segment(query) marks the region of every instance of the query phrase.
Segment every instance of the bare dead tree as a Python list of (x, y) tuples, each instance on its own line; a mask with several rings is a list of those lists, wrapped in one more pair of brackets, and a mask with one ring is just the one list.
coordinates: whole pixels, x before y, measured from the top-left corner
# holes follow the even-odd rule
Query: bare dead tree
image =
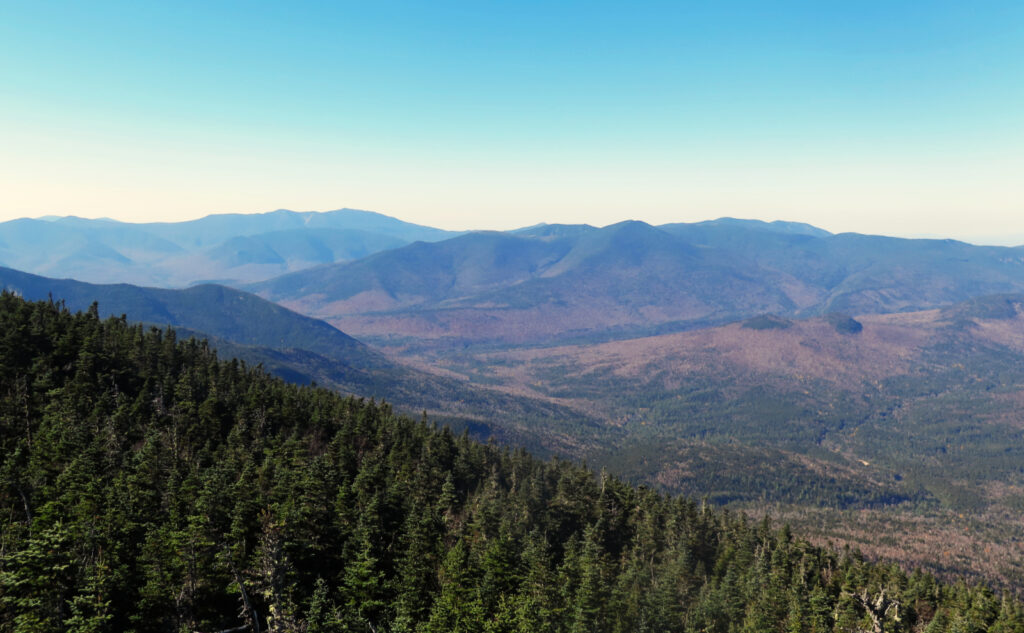
[[(227, 561), (236, 583), (238, 585), (240, 594), (240, 608), (239, 617), (248, 624), (229, 630), (230, 631), (239, 631), (247, 629), (251, 629), (254, 633), (260, 633), (260, 628), (258, 614), (253, 606), (245, 586), (244, 580), (235, 563), (230, 551), (226, 545), (222, 545), (222, 552)], [(220, 633), (228, 633), (228, 631), (221, 631)]]
[(897, 622), (901, 621), (900, 609), (901, 605), (898, 601), (888, 597), (884, 588), (872, 599), (866, 588), (859, 594), (849, 593), (866, 611), (872, 621), (872, 633), (885, 633), (884, 622), (891, 612), (893, 620)]

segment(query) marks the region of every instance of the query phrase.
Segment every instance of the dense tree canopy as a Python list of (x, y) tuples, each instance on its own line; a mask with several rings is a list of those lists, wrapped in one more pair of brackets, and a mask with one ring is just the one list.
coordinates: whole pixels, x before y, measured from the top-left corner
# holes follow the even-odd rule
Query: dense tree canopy
[(75, 314), (52, 302), (29, 303), (7, 293), (0, 297), (0, 631), (250, 631), (595, 632), (686, 631), (810, 633), (824, 631), (1024, 631), (1021, 604), (981, 586), (941, 585), (926, 575), (866, 561), (855, 552), (833, 552), (811, 546), (783, 529), (681, 498), (666, 497), (564, 461), (543, 461), (396, 415), (387, 406), (286, 383), (236, 361), (220, 362), (202, 341), (178, 341), (173, 333), (99, 318), (96, 310)]

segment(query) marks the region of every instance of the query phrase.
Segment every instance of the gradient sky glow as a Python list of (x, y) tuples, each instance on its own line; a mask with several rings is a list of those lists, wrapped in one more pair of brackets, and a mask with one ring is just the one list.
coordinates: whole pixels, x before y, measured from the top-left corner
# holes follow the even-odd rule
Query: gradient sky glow
[(629, 218), (659, 223), (730, 216), (805, 221), (833, 231), (952, 237), (990, 243), (1024, 243), (1024, 3), (1014, 2), (527, 2), (92, 2), (0, 1), (0, 219), (51, 214), (143, 221), (188, 219), (212, 213), (363, 208), (446, 229), (511, 228), (543, 221), (605, 224)]

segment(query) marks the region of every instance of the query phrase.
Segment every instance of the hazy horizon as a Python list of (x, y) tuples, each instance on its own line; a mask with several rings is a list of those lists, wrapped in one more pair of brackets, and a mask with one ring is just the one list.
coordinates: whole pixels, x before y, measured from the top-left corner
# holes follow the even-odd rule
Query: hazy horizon
[(187, 1), (168, 5), (122, 2), (73, 5), (43, 2), (4, 7), (0, 28), (0, 54), (12, 62), (0, 67), (0, 220), (47, 215), (107, 216), (126, 221), (178, 221), (213, 214), (274, 209), (367, 208), (411, 222), (443, 228), (502, 229), (545, 222), (606, 224), (630, 217), (656, 224), (729, 216), (804, 222), (832, 231), (908, 236), (925, 234), (987, 244), (1024, 235), (1024, 5), (1009, 2), (820, 4), (747, 1), (694, 6), (663, 2), (482, 5), (470, 2), (249, 4), (244, 8)]
[[(194, 221), (212, 215), (258, 215), (272, 213), (278, 211), (288, 211), (298, 213), (323, 213), (340, 210), (348, 210), (375, 213), (410, 223), (456, 232), (487, 231), (509, 231), (547, 224), (588, 224), (599, 228), (626, 221), (640, 221), (656, 226), (660, 224), (709, 222), (728, 219), (760, 221), (769, 223), (774, 222), (791, 222), (807, 224), (834, 234), (844, 233), (844, 231), (832, 231), (826, 226), (799, 222), (782, 218), (760, 218), (736, 216), (721, 216), (690, 220), (671, 220), (663, 222), (650, 222), (641, 218), (624, 217), (609, 223), (577, 222), (571, 223), (552, 221), (544, 221), (531, 224), (520, 224), (497, 228), (484, 226), (439, 226), (420, 223), (370, 209), (354, 209), (350, 207), (338, 207), (333, 209), (313, 210), (303, 210), (282, 208), (265, 211), (241, 212), (221, 214), (215, 213), (169, 221), (153, 219), (124, 220), (106, 216), (88, 218), (73, 214), (62, 215), (26, 216), (0, 220), (0, 223), (20, 219), (29, 219), (45, 221), (54, 221), (66, 218), (75, 218), (136, 224)], [(860, 231), (845, 231), (846, 232), (911, 239), (953, 239), (976, 245), (1007, 246), (1024, 246), (1024, 234), (978, 235), (973, 239), (948, 235), (923, 233), (911, 234), (898, 234), (872, 233)]]

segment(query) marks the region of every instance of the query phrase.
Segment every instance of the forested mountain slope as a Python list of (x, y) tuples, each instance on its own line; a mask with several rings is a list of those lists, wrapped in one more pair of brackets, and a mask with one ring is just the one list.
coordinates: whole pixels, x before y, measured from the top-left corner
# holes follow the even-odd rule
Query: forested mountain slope
[(65, 302), (70, 309), (85, 310), (97, 302), (100, 316), (125, 316), (131, 321), (162, 327), (171, 326), (186, 334), (209, 339), (210, 345), (228, 356), (239, 358), (251, 364), (261, 363), (269, 372), (299, 384), (316, 383), (364, 397), (385, 398), (406, 413), (418, 413), (427, 410), (455, 426), (471, 428), (476, 435), (515, 441), (538, 449), (547, 448), (572, 452), (583, 443), (581, 438), (569, 436), (568, 429), (591, 423), (587, 414), (533, 398), (511, 396), (455, 378), (425, 372), (395, 362), (326, 323), (299, 314), (254, 295), (223, 286), (207, 284), (184, 289), (147, 288), (124, 284), (90, 284), (68, 279), (51, 279), (0, 267), (0, 287), (31, 300), (53, 299)]
[(0, 287), (31, 300), (41, 300), (51, 296), (56, 300), (64, 300), (71, 309), (83, 310), (96, 301), (103, 316), (127, 315), (131, 320), (162, 326), (183, 327), (245, 345), (316, 350), (328, 357), (346, 364), (380, 365), (383, 359), (356, 340), (324, 322), (304, 316), (248, 293), (215, 284), (205, 284), (183, 289), (164, 289), (123, 284), (92, 284), (69, 279), (53, 279), (0, 267)]
[(682, 499), (670, 499), (563, 462), (542, 462), (392, 415), (390, 410), (309, 387), (297, 387), (231, 362), (218, 361), (206, 346), (89, 313), (74, 315), (50, 303), (28, 303), (5, 292), (0, 303), (0, 631), (586, 631), (603, 632), (662, 631), (1023, 631), (1022, 604), (978, 586), (942, 585), (925, 575), (811, 546), (783, 531)]

